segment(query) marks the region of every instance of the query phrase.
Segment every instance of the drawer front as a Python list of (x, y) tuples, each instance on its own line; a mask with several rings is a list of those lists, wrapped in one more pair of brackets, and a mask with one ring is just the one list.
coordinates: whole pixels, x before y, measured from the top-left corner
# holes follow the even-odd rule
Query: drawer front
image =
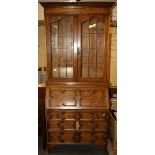
[(49, 121), (47, 127), (48, 125), (48, 129), (53, 130), (65, 130), (70, 129), (75, 130), (76, 126), (76, 125), (75, 121)]
[(93, 123), (94, 127), (94, 129), (95, 131), (100, 130), (108, 131), (106, 130), (108, 129), (107, 122), (101, 121), (99, 122), (95, 122)]
[(46, 112), (48, 119), (63, 119), (61, 120), (66, 119), (75, 119), (84, 120), (82, 119), (87, 120), (107, 120), (109, 116), (108, 112), (100, 110), (95, 110), (97, 111), (93, 110), (46, 110)]
[(82, 119), (86, 120), (84, 119), (89, 120), (102, 120), (106, 121), (108, 118), (108, 113), (105, 111), (95, 111), (89, 110), (91, 111), (86, 111), (80, 112), (80, 117), (81, 121)]
[(66, 133), (68, 132), (63, 133), (65, 132), (53, 132), (51, 133), (48, 134), (49, 139), (48, 137), (48, 143), (54, 143), (58, 144), (59, 143), (75, 143), (75, 133), (70, 132)]
[(97, 133), (93, 134), (95, 135), (94, 140), (95, 138), (95, 143), (107, 143), (107, 137), (108, 137), (106, 132), (104, 133)]
[(88, 132), (83, 132), (81, 133), (80, 134), (80, 142), (83, 143), (93, 143), (93, 134)]
[(54, 119), (60, 119), (60, 111), (56, 111), (46, 110), (46, 116), (47, 120)]
[(93, 130), (94, 129), (94, 125), (93, 122), (87, 121), (80, 121), (80, 128), (78, 129), (83, 130)]
[(48, 143), (58, 144), (60, 143), (64, 144), (62, 143), (83, 143), (92, 144), (94, 143), (99, 144), (103, 144), (107, 143), (107, 135), (106, 133), (102, 133), (86, 132), (77, 133), (75, 132), (49, 132), (48, 135)]
[(106, 107), (107, 103), (106, 94), (106, 90), (104, 89), (80, 89), (79, 91), (81, 99), (80, 102), (80, 106), (85, 107)]
[(46, 110), (47, 120), (51, 120), (49, 119), (54, 120), (59, 120), (57, 119), (62, 120), (75, 120), (76, 118), (77, 112), (73, 110), (68, 110), (70, 111), (64, 110)]
[(107, 120), (108, 118), (108, 113), (104, 111), (100, 111), (102, 112), (95, 112), (93, 116), (96, 121), (98, 119), (101, 120), (99, 119), (103, 120)]
[(100, 130), (107, 131), (107, 123), (103, 121), (98, 122), (94, 121), (80, 121), (80, 128), (78, 129), (83, 130), (88, 130), (95, 131)]
[(80, 119), (92, 120), (93, 118), (93, 116), (94, 112), (92, 111), (84, 111), (80, 112)]

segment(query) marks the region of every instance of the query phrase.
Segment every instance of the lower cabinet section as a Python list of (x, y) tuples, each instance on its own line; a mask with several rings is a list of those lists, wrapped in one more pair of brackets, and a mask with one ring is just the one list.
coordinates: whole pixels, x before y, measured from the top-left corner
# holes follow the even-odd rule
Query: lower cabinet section
[(46, 110), (46, 116), (47, 136), (47, 146), (55, 145), (60, 144), (93, 144), (106, 145), (108, 140), (108, 130), (109, 116), (109, 112), (106, 110), (82, 110), (78, 109), (74, 110), (53, 110), (50, 109)]

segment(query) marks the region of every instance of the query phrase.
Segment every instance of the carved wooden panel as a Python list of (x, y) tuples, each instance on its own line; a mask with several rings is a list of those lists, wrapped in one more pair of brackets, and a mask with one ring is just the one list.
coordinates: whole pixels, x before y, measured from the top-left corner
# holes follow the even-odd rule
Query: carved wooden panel
[(49, 107), (53, 107), (68, 106), (76, 106), (77, 102), (76, 100), (77, 94), (77, 90), (75, 89), (53, 89), (49, 91)]
[(57, 106), (55, 107), (60, 106), (62, 105), (62, 98), (61, 100), (62, 96), (61, 98), (62, 94), (61, 90), (50, 90), (49, 95), (49, 106), (52, 107)]
[(80, 90), (81, 101), (80, 99), (80, 104), (81, 106), (90, 107), (105, 107), (107, 103), (106, 96), (106, 91), (103, 89), (80, 89), (79, 92)]
[(76, 104), (77, 90), (76, 89), (74, 90), (66, 90), (62, 91), (62, 105), (65, 106), (76, 106), (77, 102)]

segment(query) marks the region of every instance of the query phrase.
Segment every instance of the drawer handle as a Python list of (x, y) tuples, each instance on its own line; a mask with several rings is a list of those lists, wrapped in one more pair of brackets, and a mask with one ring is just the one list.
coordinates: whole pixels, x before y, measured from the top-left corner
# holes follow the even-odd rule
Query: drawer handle
[(77, 55), (81, 54), (80, 53), (80, 49), (78, 47), (77, 49)]
[(101, 116), (104, 117), (105, 117), (106, 114), (105, 113)]

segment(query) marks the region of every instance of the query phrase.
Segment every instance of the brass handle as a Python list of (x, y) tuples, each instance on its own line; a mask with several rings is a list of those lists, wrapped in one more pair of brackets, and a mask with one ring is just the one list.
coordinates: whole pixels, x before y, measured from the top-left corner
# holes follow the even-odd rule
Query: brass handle
[(105, 113), (101, 116), (104, 117), (106, 114)]
[(80, 52), (80, 49), (78, 47), (77, 49), (77, 53), (79, 56)]

